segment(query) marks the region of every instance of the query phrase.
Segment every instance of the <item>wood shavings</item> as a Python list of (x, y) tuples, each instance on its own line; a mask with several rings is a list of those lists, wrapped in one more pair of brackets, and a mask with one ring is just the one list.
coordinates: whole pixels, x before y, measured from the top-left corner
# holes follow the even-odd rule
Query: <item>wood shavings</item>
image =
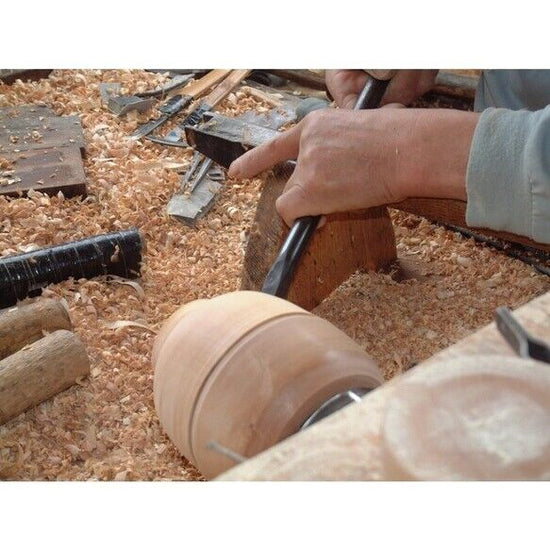
[(136, 321), (124, 320), (119, 320), (111, 322), (104, 323), (106, 327), (114, 330), (126, 327), (138, 327), (152, 332), (156, 334), (159, 331), (157, 331), (151, 327), (144, 323)]
[(108, 282), (130, 286), (136, 290), (136, 292), (140, 298), (145, 299), (146, 297), (145, 292), (140, 284), (136, 281), (124, 279), (116, 276), (111, 275)]
[[(130, 91), (159, 88), (169, 76), (131, 70), (54, 70), (46, 80), (0, 85), (0, 107), (43, 102), (59, 115), (80, 115), (86, 142), (85, 170), (88, 182), (88, 197), (67, 199), (61, 193), (48, 199), (37, 189), (26, 198), (0, 198), (0, 255), (16, 254), (26, 246), (49, 246), (115, 230), (139, 227), (148, 242), (140, 282), (108, 279), (72, 280), (50, 286), (42, 293), (66, 303), (76, 333), (83, 340), (91, 362), (91, 375), (73, 387), (0, 427), (0, 477), (6, 479), (110, 480), (201, 479), (200, 473), (181, 456), (159, 426), (152, 399), (153, 372), (150, 360), (154, 331), (183, 303), (239, 289), (245, 247), (264, 177), (241, 181), (227, 180), (212, 211), (192, 229), (165, 215), (166, 204), (180, 186), (179, 165), (185, 168), (192, 158), (191, 150), (162, 147), (146, 141), (128, 141), (127, 136), (139, 125), (160, 113), (137, 114), (134, 119), (118, 118), (102, 105), (98, 84), (117, 81)], [(400, 257), (410, 259), (420, 277), (399, 282), (384, 274), (356, 273), (314, 311), (343, 330), (375, 358), (388, 379), (491, 321), (495, 306), (506, 304), (514, 308), (550, 289), (549, 279), (518, 261), (413, 216), (392, 212)], [(220, 112), (234, 117), (250, 109), (267, 108), (271, 105), (238, 91), (219, 106)], [(133, 320), (146, 326), (120, 325), (121, 320)], [(494, 281), (481, 291), (476, 282)], [(178, 120), (173, 120), (162, 129), (168, 131)]]

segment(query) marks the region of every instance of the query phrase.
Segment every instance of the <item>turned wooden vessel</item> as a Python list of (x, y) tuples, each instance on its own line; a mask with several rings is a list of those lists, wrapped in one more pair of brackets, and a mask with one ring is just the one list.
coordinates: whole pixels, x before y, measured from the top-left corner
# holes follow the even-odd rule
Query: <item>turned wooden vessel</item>
[[(163, 428), (183, 455), (196, 465), (206, 477), (214, 477), (236, 464), (228, 455), (251, 457), (298, 431), (307, 419), (333, 396), (353, 388), (370, 390), (384, 382), (380, 371), (361, 347), (334, 326), (287, 301), (260, 292), (240, 291), (210, 299), (192, 302), (179, 309), (166, 323), (158, 336), (153, 350), (155, 406)], [(225, 448), (229, 453), (219, 452)]]
[(544, 480), (550, 480), (550, 366), (537, 361), (497, 355), (478, 355), (447, 358), (421, 365), (368, 394), (362, 402), (345, 408), (307, 430), (301, 432), (220, 476), (220, 480)]

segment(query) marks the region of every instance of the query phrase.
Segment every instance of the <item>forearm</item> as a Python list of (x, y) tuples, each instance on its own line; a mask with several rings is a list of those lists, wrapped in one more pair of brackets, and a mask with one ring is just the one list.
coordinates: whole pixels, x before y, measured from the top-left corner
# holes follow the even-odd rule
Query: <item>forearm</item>
[(419, 197), (446, 198), (466, 200), (466, 177), (472, 140), (480, 114), (439, 109), (410, 109), (402, 114), (406, 116), (396, 131), (400, 134), (401, 147), (396, 148), (398, 184), (402, 198)]

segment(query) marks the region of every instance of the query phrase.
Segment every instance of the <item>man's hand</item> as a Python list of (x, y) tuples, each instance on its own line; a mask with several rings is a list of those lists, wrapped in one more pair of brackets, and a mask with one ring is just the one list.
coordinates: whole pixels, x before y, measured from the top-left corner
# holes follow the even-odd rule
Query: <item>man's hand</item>
[(246, 178), (253, 176), (285, 160), (297, 159), (297, 165), (276, 205), (278, 212), (290, 226), (297, 217), (308, 215), (319, 215), (370, 207), (396, 202), (412, 196), (466, 199), (465, 177), (472, 136), (479, 114), (444, 110), (384, 108), (366, 111), (352, 111), (340, 109), (326, 109), (310, 113), (296, 126), (247, 153), (232, 163), (229, 172), (230, 177)]
[[(400, 103), (407, 105), (431, 89), (435, 82), (438, 70), (398, 70), (390, 82), (381, 103), (383, 105), (390, 103)], [(339, 107), (348, 109), (352, 109), (358, 97), (366, 82), (367, 72), (360, 70), (327, 70), (325, 76), (326, 85), (330, 93)]]

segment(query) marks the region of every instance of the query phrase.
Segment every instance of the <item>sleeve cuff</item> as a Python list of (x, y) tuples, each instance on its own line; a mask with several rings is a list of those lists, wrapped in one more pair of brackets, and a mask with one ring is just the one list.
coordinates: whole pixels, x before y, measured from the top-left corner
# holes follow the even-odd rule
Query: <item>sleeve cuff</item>
[(469, 226), (502, 230), (530, 237), (539, 242), (550, 243), (550, 107), (538, 112), (519, 111), (497, 108), (487, 108), (481, 115), (474, 133), (468, 164), (466, 181), (467, 199), (466, 221)]

